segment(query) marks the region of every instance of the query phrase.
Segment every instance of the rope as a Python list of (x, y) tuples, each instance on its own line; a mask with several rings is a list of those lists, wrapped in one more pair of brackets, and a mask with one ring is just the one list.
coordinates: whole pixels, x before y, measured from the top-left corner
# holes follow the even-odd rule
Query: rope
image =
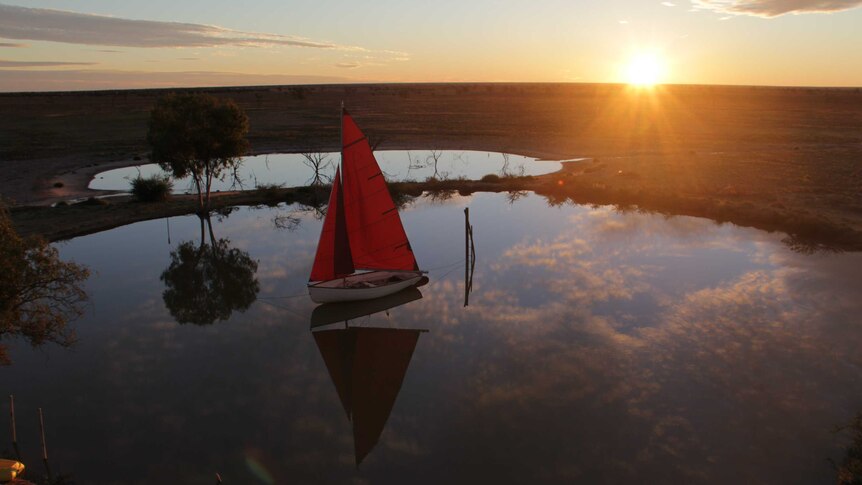
[(279, 309), (285, 310), (304, 320), (308, 320), (310, 317), (310, 315), (305, 315), (298, 312), (290, 308), (283, 306), (275, 304), (275, 303), (264, 300), (262, 300), (262, 303), (265, 303)]
[(462, 264), (465, 260), (463, 258), (459, 260), (449, 264), (434, 268), (431, 268), (425, 271), (435, 271), (437, 270), (450, 268), (450, 267)]
[(302, 292), (293, 295), (281, 296), (276, 296), (260, 297), (256, 298), (259, 300), (276, 299), (288, 299), (300, 297), (307, 295), (307, 292)]

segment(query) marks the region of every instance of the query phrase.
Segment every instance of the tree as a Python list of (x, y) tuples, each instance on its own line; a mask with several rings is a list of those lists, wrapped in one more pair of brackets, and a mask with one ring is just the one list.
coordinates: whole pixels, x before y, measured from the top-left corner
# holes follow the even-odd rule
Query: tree
[(195, 93), (191, 94), (170, 94), (158, 100), (151, 113), (147, 139), (152, 148), (151, 159), (175, 177), (191, 176), (197, 189), (199, 206), (202, 213), (208, 212), (210, 205), (210, 193), (213, 179), (221, 177), (225, 171), (235, 169), (241, 161), (240, 157), (247, 152), (248, 117), (232, 100), (222, 100), (206, 94)]
[[(171, 264), (160, 276), (166, 287), (163, 296), (165, 304), (172, 316), (181, 324), (190, 323), (198, 325), (209, 325), (218, 320), (228, 320), (234, 311), (245, 311), (256, 300), (259, 289), (259, 284), (256, 278), (257, 264), (246, 251), (231, 247), (228, 239), (215, 240), (209, 220), (202, 217), (202, 225), (201, 244), (196, 247), (192, 241), (183, 242), (171, 254)], [(203, 226), (205, 219), (210, 229), (210, 244), (205, 243)]]
[[(23, 337), (34, 347), (46, 342), (54, 342), (64, 346), (74, 343), (74, 333), (67, 329), (67, 322), (83, 315), (82, 305), (88, 298), (80, 284), (89, 277), (89, 270), (81, 265), (60, 260), (56, 249), (39, 238), (21, 238), (14, 229), (4, 206), (0, 205), (0, 338), (13, 337)], [(0, 364), (10, 364), (4, 347), (0, 344)]]

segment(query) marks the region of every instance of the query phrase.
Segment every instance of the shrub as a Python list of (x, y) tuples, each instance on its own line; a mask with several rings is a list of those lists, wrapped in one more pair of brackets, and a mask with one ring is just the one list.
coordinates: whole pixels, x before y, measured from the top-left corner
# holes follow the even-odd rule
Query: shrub
[(270, 203), (276, 203), (280, 202), (284, 195), (283, 186), (278, 184), (257, 184), (257, 190), (263, 200)]
[(164, 201), (168, 199), (173, 188), (173, 183), (168, 175), (154, 175), (150, 177), (144, 178), (140, 176), (132, 180), (132, 194), (139, 202), (153, 202)]
[(487, 174), (481, 178), (481, 181), (484, 182), (493, 183), (497, 183), (501, 181), (501, 177), (495, 174)]

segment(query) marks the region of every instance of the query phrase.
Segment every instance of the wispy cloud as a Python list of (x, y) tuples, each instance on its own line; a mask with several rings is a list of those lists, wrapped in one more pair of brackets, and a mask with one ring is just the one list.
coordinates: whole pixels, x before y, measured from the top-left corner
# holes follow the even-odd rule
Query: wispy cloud
[(0, 47), (13, 48), (21, 48), (28, 47), (28, 44), (16, 43), (0, 42)]
[(350, 69), (361, 67), (359, 63), (351, 62), (340, 62), (342, 63), (336, 63), (334, 67)]
[(243, 32), (212, 25), (127, 19), (67, 11), (0, 5), (0, 38), (58, 42), (76, 44), (149, 48), (170, 47), (263, 46), (290, 46), (311, 48), (365, 51), (360, 47), (317, 41), (298, 37), (275, 34)]
[(786, 14), (831, 13), (852, 9), (862, 5), (862, 0), (692, 0), (692, 4), (697, 8), (731, 14), (748, 15), (770, 18)]
[(677, 5), (669, 1), (663, 1), (665, 2), (661, 2), (661, 5), (668, 7), (674, 7)]
[(77, 69), (51, 70), (23, 69), (5, 69), (0, 76), (0, 92), (35, 91), (64, 91), (87, 90), (189, 87), (306, 84), (324, 84), (350, 82), (351, 80), (345, 77), (304, 75), (266, 75), (203, 71), (171, 72), (133, 71), (94, 69), (81, 70)]
[(52, 61), (20, 61), (4, 60), (0, 59), (0, 68), (21, 68), (44, 67), (76, 66), (84, 66), (95, 65), (98, 63), (90, 62), (74, 62)]

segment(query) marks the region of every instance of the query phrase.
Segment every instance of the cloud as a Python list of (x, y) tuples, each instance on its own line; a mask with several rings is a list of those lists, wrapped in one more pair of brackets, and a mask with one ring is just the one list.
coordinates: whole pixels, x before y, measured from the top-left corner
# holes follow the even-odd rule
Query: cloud
[(360, 67), (360, 63), (350, 62), (343, 62), (335, 64), (335, 67), (342, 68), (351, 69)]
[(674, 7), (677, 5), (669, 1), (663, 1), (665, 2), (661, 2), (661, 5), (669, 7)]
[(264, 75), (237, 73), (201, 71), (169, 72), (131, 71), (94, 69), (90, 70), (46, 70), (11, 69), (3, 70), (0, 79), (0, 92), (63, 91), (118, 89), (136, 89), (159, 88), (268, 85), (309, 84), (326, 84), (351, 82), (350, 78), (331, 76), (297, 75)]
[(718, 12), (741, 15), (749, 15), (769, 18), (787, 14), (824, 13), (832, 13), (852, 9), (862, 5), (862, 0), (691, 0), (696, 8), (711, 10)]
[(18, 43), (0, 42), (0, 47), (15, 48), (21, 48), (28, 47), (28, 45), (26, 44)]
[(298, 37), (275, 34), (242, 32), (212, 25), (127, 19), (67, 11), (0, 5), (0, 38), (21, 39), (77, 44), (149, 48), (172, 47), (205, 47), (228, 46), (254, 47), (265, 46), (289, 46), (313, 48), (364, 51), (363, 48), (316, 41)]
[(47, 67), (70, 66), (85, 66), (98, 64), (91, 62), (72, 62), (50, 61), (18, 61), (4, 60), (0, 59), (0, 68), (36, 67)]

